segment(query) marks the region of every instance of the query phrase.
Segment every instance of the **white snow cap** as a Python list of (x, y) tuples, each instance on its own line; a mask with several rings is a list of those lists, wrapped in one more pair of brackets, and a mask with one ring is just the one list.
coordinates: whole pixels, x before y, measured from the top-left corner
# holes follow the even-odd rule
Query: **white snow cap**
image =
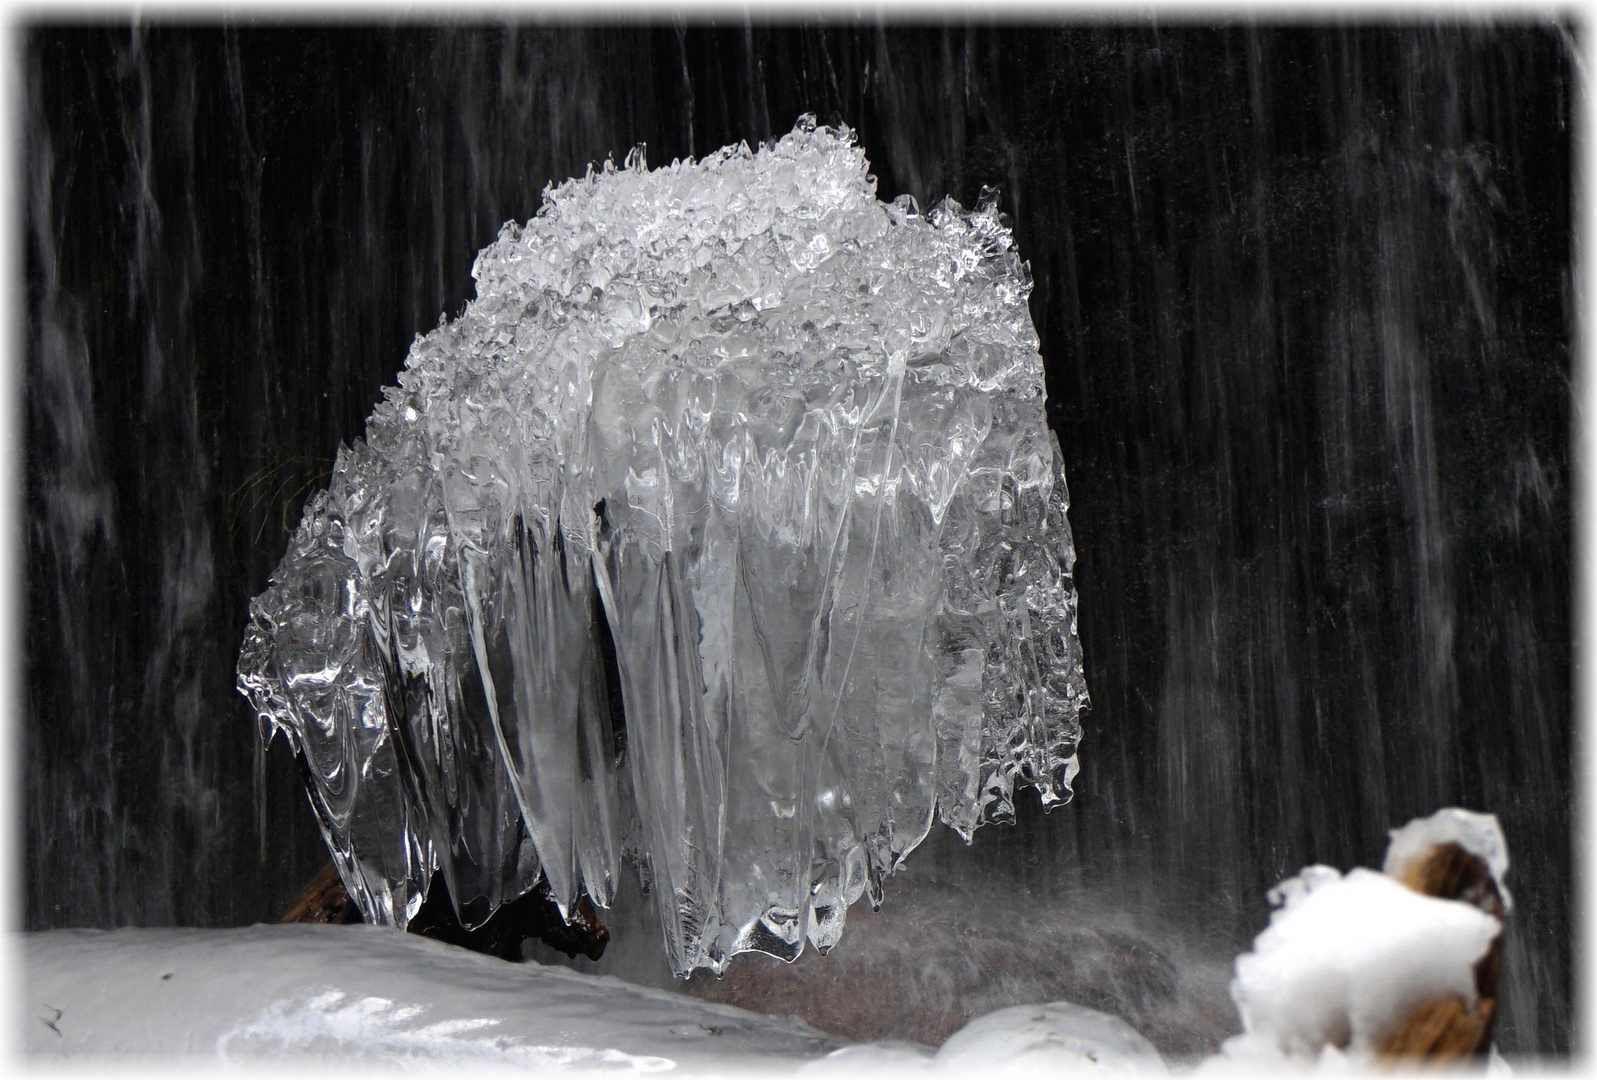
[(1120, 1073), (1164, 1073), (1168, 1071), (1156, 1048), (1147, 1039), (1120, 1018), (1068, 1002), (1008, 1007), (975, 1019), (952, 1035), (935, 1054), (934, 1067), (937, 1071), (952, 1070), (967, 1074), (996, 1070), (1004, 1074), (1101, 1072)]
[(1495, 882), (1506, 912), (1512, 909), (1511, 896), (1504, 882), (1509, 865), (1506, 840), (1499, 823), (1494, 815), (1455, 808), (1445, 808), (1427, 817), (1414, 819), (1401, 827), (1390, 831), (1390, 840), (1383, 868), (1387, 875), (1398, 876), (1403, 868), (1426, 853), (1434, 846), (1449, 843), (1456, 843), (1485, 863)]
[(933, 1068), (934, 1052), (930, 1047), (902, 1040), (884, 1040), (845, 1046), (798, 1068), (797, 1075), (802, 1078), (825, 1077), (855, 1077), (868, 1073), (876, 1080), (888, 1077), (925, 1074)]
[(1468, 903), (1425, 896), (1384, 875), (1360, 867), (1343, 875), (1328, 867), (1314, 866), (1279, 886), (1270, 895), (1284, 906), (1272, 914), (1270, 926), (1255, 940), (1253, 951), (1238, 958), (1231, 992), (1243, 1020), (1244, 1034), (1228, 1041), (1222, 1049), (1228, 1059), (1260, 1063), (1271, 1060), (1315, 1061), (1340, 1047), (1357, 1059), (1371, 1055), (1389, 1033), (1422, 1003), (1450, 996), (1462, 998), (1470, 1008), (1476, 1003), (1474, 966), (1501, 931), (1501, 923)]

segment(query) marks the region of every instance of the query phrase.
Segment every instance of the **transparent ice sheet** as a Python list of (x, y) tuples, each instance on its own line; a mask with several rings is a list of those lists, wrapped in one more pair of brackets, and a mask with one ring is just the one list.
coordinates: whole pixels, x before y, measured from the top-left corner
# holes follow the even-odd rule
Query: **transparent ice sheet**
[(546, 877), (557, 902), (610, 904), (622, 859), (635, 860), (660, 908), (670, 962), (682, 974), (751, 949), (786, 958), (837, 942), (849, 904), (870, 897), (939, 818), (961, 833), (1011, 816), (1015, 785), (1035, 787), (1046, 806), (1069, 799), (1084, 702), (1061, 454), (1045, 420), (1042, 364), (1026, 303), (1031, 280), (991, 199), (971, 213), (948, 200), (923, 215), (908, 197), (884, 205), (853, 135), (803, 120), (782, 140), (648, 171), (639, 154), (546, 191), (544, 207), (525, 225), (508, 224), (474, 264), (477, 295), (460, 317), (415, 340), (397, 387), (386, 388), (363, 440), (341, 449), (328, 489), (315, 495), (269, 589), (253, 601), (238, 674), (268, 736), (281, 729), (306, 760), (310, 798), (341, 874), (369, 920), (404, 925), (439, 868), (468, 926)]

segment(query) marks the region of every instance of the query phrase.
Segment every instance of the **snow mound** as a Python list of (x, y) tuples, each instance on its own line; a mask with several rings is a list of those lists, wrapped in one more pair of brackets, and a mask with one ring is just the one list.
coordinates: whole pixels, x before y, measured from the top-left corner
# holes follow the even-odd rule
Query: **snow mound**
[(938, 1051), (933, 1062), (939, 1071), (950, 1070), (972, 1075), (996, 1069), (1006, 1073), (1059, 1072), (1164, 1073), (1168, 1071), (1156, 1048), (1130, 1025), (1116, 1017), (1071, 1003), (1054, 1003), (1009, 1007), (976, 1019), (949, 1038)]
[(484, 1070), (566, 1069), (639, 1072), (729, 1070), (790, 1071), (844, 1044), (795, 1020), (773, 1018), (537, 963), (513, 964), (383, 927), (290, 925), (224, 930), (49, 931), (22, 936), (23, 1052), (30, 1064), (205, 1067), (275, 1064), (329, 1071), (350, 1068)]
[(1232, 993), (1241, 1015), (1245, 1033), (1226, 1042), (1222, 1052), (1228, 1060), (1263, 1065), (1283, 1061), (1334, 1061), (1344, 1052), (1358, 1060), (1368, 1060), (1386, 1036), (1420, 1004), (1454, 995), (1473, 1008), (1476, 998), (1474, 967), (1503, 929), (1498, 921), (1470, 904), (1421, 895), (1384, 874), (1361, 868), (1342, 874), (1327, 866), (1313, 866), (1278, 886), (1270, 898), (1280, 906), (1250, 952), (1238, 958)]

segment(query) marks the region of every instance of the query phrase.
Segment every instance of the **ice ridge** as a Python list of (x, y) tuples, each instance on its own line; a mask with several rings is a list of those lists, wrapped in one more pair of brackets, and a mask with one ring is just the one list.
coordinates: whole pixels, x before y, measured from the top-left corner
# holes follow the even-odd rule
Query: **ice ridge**
[(1036, 788), (1045, 807), (1068, 800), (1085, 702), (1061, 455), (1045, 420), (1042, 364), (1026, 303), (1031, 279), (991, 198), (971, 212), (948, 200), (923, 214), (907, 196), (885, 205), (852, 134), (804, 119), (785, 138), (648, 171), (640, 153), (549, 189), (535, 218), (506, 226), (473, 265), (478, 294), (459, 317), (418, 338), (359, 441), (340, 450), (328, 488), (314, 495), (269, 588), (252, 602), (237, 675), (267, 738), (282, 730), (305, 761), (309, 798), (344, 881), (369, 920), (404, 925), (438, 868), (468, 926), (546, 878), (558, 902), (610, 905), (623, 860), (637, 864), (660, 909), (670, 962), (682, 974), (755, 950), (786, 958), (837, 942), (849, 904), (880, 889), (938, 817), (966, 837), (983, 822), (1010, 819), (1016, 785)]

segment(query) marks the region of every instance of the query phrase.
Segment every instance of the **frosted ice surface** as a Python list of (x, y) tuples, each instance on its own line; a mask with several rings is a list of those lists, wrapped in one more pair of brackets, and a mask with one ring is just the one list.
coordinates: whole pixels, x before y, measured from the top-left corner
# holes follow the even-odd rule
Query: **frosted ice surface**
[(610, 903), (621, 859), (636, 859), (661, 909), (671, 963), (683, 974), (752, 949), (787, 958), (837, 942), (847, 907), (901, 863), (938, 817), (967, 837), (980, 823), (1010, 818), (1015, 785), (1035, 787), (1046, 806), (1068, 799), (1084, 702), (1065, 485), (1056, 441), (1045, 423), (1042, 367), (1026, 302), (1031, 280), (991, 199), (972, 212), (948, 200), (924, 214), (907, 197), (884, 205), (853, 135), (805, 120), (782, 140), (648, 171), (638, 155), (550, 189), (532, 221), (508, 225), (474, 263), (477, 297), (458, 318), (419, 338), (360, 441), (341, 449), (328, 489), (315, 495), (269, 589), (253, 601), (238, 677), (268, 736), (281, 729), (307, 760), (311, 799), (342, 876), (370, 920), (404, 924), (437, 866), (470, 925), (546, 876), (557, 901)]

